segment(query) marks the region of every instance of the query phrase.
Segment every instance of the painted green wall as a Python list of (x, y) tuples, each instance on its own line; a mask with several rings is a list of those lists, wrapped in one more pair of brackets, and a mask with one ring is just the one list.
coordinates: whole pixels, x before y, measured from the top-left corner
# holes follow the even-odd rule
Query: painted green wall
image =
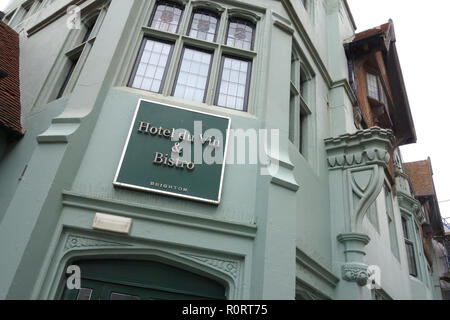
[[(0, 253), (6, 262), (0, 275), (0, 298), (47, 299), (59, 298), (63, 290), (61, 279), (66, 264), (81, 258), (106, 258), (114, 256), (148, 260), (159, 259), (224, 283), (229, 299), (294, 299), (297, 290), (310, 290), (316, 297), (338, 299), (371, 299), (370, 290), (342, 279), (343, 249), (335, 237), (341, 232), (342, 222), (332, 213), (337, 208), (344, 210), (343, 200), (338, 195), (344, 184), (329, 185), (333, 178), (328, 167), (324, 139), (356, 131), (353, 123), (352, 102), (355, 98), (347, 82), (347, 65), (342, 43), (355, 31), (343, 1), (333, 0), (315, 1), (314, 10), (308, 13), (301, 6), (301, 1), (222, 1), (216, 1), (227, 8), (237, 6), (260, 15), (249, 114), (128, 88), (125, 83), (135, 58), (132, 52), (139, 42), (142, 22), (148, 21), (151, 1), (125, 1), (113, 0), (87, 60), (72, 94), (51, 104), (40, 103), (48, 89), (48, 76), (58, 68), (56, 62), (68, 36), (64, 16), (28, 38), (22, 38), (23, 117), (27, 135), (0, 164)], [(260, 176), (260, 165), (226, 165), (221, 205), (215, 206), (152, 194), (114, 188), (112, 183), (137, 102), (140, 97), (231, 117), (233, 128), (247, 129), (272, 128), (280, 129), (280, 171), (270, 176)], [(379, 205), (380, 236), (366, 222), (363, 226), (372, 239), (367, 248), (367, 263), (381, 266), (386, 291), (396, 299), (431, 298), (430, 288), (409, 279), (404, 251), (399, 262), (391, 255), (382, 210)], [(294, 40), (299, 44), (304, 61), (313, 72), (306, 158), (302, 156), (288, 139), (291, 49)], [(96, 211), (133, 218), (132, 228), (128, 236), (92, 230), (92, 224)], [(50, 14), (55, 7), (66, 1), (55, 2), (24, 25), (25, 30)], [(27, 168), (21, 182), (17, 180), (26, 164)], [(38, 55), (44, 48), (48, 55)], [(396, 206), (396, 218), (400, 214)], [(396, 228), (401, 232), (399, 221)]]

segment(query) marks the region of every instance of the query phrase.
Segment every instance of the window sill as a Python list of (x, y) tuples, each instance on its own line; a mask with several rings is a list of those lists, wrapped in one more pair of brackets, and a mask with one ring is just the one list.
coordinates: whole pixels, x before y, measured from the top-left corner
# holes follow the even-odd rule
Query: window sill
[(179, 105), (196, 110), (228, 116), (232, 115), (247, 118), (253, 120), (259, 119), (254, 115), (248, 112), (231, 109), (224, 107), (191, 101), (184, 99), (174, 97), (152, 92), (134, 88), (126, 86), (118, 86), (112, 88), (140, 95), (144, 99), (151, 99), (159, 101), (159, 102), (174, 105)]

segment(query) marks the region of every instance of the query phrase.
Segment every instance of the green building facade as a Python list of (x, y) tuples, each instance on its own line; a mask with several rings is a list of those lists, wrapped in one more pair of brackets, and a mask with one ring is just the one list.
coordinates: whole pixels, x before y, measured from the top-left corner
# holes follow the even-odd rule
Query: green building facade
[[(26, 134), (19, 142), (9, 145), (0, 159), (0, 299), (116, 299), (124, 298), (305, 299), (440, 299), (439, 282), (424, 257), (420, 232), (421, 212), (408, 187), (407, 177), (398, 165), (396, 193), (392, 191), (386, 176), (391, 149), (396, 146), (394, 132), (376, 127), (357, 130), (352, 109), (358, 99), (350, 84), (344, 42), (355, 34), (356, 27), (346, 0), (170, 1), (138, 0), (93, 1), (45, 0), (41, 1), (14, 1), (3, 19), (20, 34), (22, 125)], [(171, 109), (181, 108), (229, 121), (232, 130), (241, 130), (250, 136), (253, 129), (279, 130), (279, 143), (268, 143), (263, 150), (271, 164), (226, 163), (222, 177), (214, 172), (197, 177), (185, 170), (174, 187), (195, 185), (201, 178), (210, 187), (198, 190), (201, 195), (221, 183), (217, 203), (113, 185), (137, 107), (141, 102)], [(417, 276), (410, 275), (401, 217), (407, 217), (417, 268)], [(80, 266), (82, 290), (67, 290), (68, 266)], [(240, 151), (228, 138), (221, 141), (229, 146), (227, 157)], [(176, 112), (159, 121), (170, 126)], [(153, 157), (144, 159), (141, 166), (154, 166)], [(144, 138), (148, 142), (164, 138), (148, 136)], [(138, 176), (140, 166), (130, 165)], [(158, 168), (166, 173), (177, 168)], [(375, 290), (370, 280), (378, 278)]]

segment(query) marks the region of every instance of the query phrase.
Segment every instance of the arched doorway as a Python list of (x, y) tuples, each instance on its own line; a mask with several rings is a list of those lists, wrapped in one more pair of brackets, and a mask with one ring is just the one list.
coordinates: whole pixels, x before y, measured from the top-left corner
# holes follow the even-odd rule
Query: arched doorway
[(226, 299), (226, 289), (221, 283), (186, 270), (155, 261), (122, 260), (116, 259), (109, 259), (105, 260), (86, 260), (76, 261), (70, 264), (81, 267), (81, 290), (65, 288), (61, 299), (70, 300), (153, 300), (162, 299), (174, 300), (187, 299), (191, 300), (200, 299)]

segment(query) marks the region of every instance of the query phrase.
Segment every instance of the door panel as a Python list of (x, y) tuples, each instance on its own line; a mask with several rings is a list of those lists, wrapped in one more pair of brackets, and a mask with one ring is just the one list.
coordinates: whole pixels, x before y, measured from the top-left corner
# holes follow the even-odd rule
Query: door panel
[(81, 270), (81, 290), (71, 290), (65, 289), (62, 298), (66, 300), (194, 300), (225, 299), (225, 290), (224, 286), (211, 279), (197, 275), (191, 272), (173, 267), (159, 262), (146, 261), (112, 260), (91, 260), (72, 263), (79, 266)]

